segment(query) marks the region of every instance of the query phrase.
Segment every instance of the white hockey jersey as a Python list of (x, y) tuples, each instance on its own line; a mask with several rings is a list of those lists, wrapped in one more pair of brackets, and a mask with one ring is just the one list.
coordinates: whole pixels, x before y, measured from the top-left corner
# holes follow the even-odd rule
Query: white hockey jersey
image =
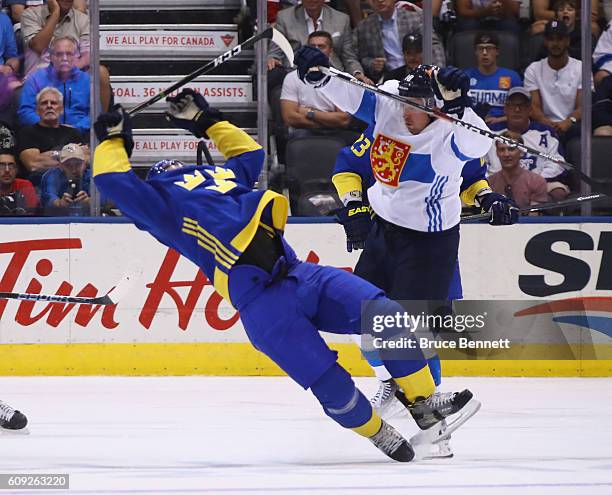
[[(370, 161), (376, 182), (368, 191), (368, 199), (375, 213), (389, 222), (407, 228), (424, 232), (434, 232), (447, 230), (460, 222), (461, 205), (459, 194), (462, 168), (466, 161), (484, 156), (491, 147), (492, 140), (450, 122), (436, 119), (419, 134), (413, 135), (406, 128), (403, 117), (404, 105), (394, 100), (332, 78), (320, 91), (338, 107), (369, 123), (374, 123), (374, 141), (370, 147)], [(486, 124), (471, 109), (467, 108), (462, 119), (483, 129), (487, 129)], [(392, 80), (384, 83), (380, 88), (397, 95), (399, 81)]]
[(612, 73), (612, 21), (610, 21), (607, 26), (605, 31), (602, 34), (599, 39), (593, 54), (593, 70), (603, 70)]

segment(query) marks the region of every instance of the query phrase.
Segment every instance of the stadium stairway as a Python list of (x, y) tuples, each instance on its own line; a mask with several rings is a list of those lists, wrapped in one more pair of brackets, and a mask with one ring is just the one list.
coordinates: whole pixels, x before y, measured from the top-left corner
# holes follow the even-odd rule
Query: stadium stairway
[[(100, 0), (100, 59), (110, 70), (115, 102), (130, 108), (152, 96), (168, 86), (241, 42), (239, 29), (234, 20), (240, 11), (241, 0), (132, 0)], [(206, 96), (209, 102), (222, 110), (232, 122), (254, 136), (257, 119), (257, 106), (254, 95), (253, 78), (249, 75), (254, 58), (253, 50), (244, 50), (238, 56), (216, 68), (211, 75), (201, 76), (188, 85)], [(164, 158), (172, 158), (195, 164), (198, 140), (186, 132), (173, 128), (163, 116), (165, 104), (161, 102), (150, 107), (134, 117), (135, 146), (132, 161), (137, 170), (143, 173), (146, 167)], [(221, 156), (210, 142), (209, 149), (214, 160), (219, 161)]]

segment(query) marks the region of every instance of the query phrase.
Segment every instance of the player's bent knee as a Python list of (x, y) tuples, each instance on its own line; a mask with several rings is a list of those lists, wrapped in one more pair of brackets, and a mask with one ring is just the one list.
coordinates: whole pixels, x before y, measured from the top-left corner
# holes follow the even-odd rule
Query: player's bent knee
[(372, 426), (365, 429), (369, 430), (376, 428), (376, 421), (372, 421), (373, 411), (369, 402), (365, 397), (356, 387), (350, 375), (336, 362), (332, 367), (327, 370), (311, 387), (311, 391), (318, 399), (327, 415), (343, 427), (355, 429), (359, 434), (364, 434), (357, 430), (371, 422)]

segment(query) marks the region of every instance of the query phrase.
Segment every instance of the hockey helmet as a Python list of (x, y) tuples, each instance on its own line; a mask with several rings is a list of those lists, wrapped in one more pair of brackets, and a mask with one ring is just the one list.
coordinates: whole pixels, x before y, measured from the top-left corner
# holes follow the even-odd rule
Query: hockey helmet
[(146, 180), (150, 180), (150, 179), (159, 175), (167, 171), (179, 168), (185, 167), (184, 163), (178, 160), (170, 159), (165, 159), (158, 162), (151, 166), (146, 176)]
[(436, 67), (432, 65), (421, 64), (409, 72), (407, 76), (399, 82), (399, 95), (404, 97), (427, 98), (434, 98), (434, 93), (432, 87), (431, 73)]

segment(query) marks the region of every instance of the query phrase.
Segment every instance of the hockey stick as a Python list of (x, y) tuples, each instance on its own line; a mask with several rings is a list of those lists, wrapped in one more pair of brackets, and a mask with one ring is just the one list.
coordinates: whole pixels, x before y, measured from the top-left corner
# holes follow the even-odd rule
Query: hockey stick
[(134, 115), (161, 100), (197, 77), (207, 73), (213, 69), (238, 55), (242, 50), (250, 48), (258, 41), (265, 39), (272, 40), (283, 52), (289, 61), (290, 65), (293, 66), (294, 55), (290, 44), (283, 34), (270, 26), (263, 31), (255, 35), (224, 53), (203, 66), (197, 69), (184, 77), (164, 90), (145, 101), (139, 104), (128, 111), (128, 115)]
[[(595, 201), (609, 198), (609, 196), (602, 194), (594, 194), (592, 195), (579, 197), (553, 202), (545, 203), (519, 209), (519, 214), (524, 215), (534, 212), (567, 207), (577, 205), (586, 202)], [(473, 214), (460, 217), (462, 222), (466, 221), (487, 220), (491, 217), (490, 213), (486, 212), (487, 213)]]
[(85, 304), (92, 305), (110, 305), (117, 304), (131, 288), (133, 284), (142, 274), (142, 269), (137, 270), (130, 270), (124, 274), (115, 287), (103, 296), (93, 297), (68, 296), (41, 294), (24, 293), (0, 292), (0, 299), (11, 299), (37, 301), (65, 303)]
[(207, 146), (206, 141), (200, 140), (198, 144), (197, 150), (196, 161), (196, 165), (200, 166), (203, 165), (203, 155), (204, 155), (209, 166), (214, 166), (214, 162), (210, 153)]
[(487, 129), (482, 129), (476, 126), (451, 115), (445, 113), (436, 108), (431, 108), (421, 104), (411, 101), (404, 97), (390, 93), (380, 88), (363, 82), (355, 78), (351, 75), (331, 67), (318, 66), (310, 69), (310, 71), (319, 71), (326, 75), (337, 78), (349, 84), (360, 87), (372, 92), (392, 99), (401, 103), (418, 109), (433, 117), (449, 121), (465, 128), (471, 131), (488, 137), (497, 142), (520, 149), (520, 150), (549, 160), (559, 165), (565, 169), (573, 171), (587, 184), (595, 188), (612, 191), (612, 184), (604, 180), (597, 180), (592, 178), (583, 172), (577, 167), (567, 162), (547, 153), (542, 152), (514, 140), (494, 133)]

